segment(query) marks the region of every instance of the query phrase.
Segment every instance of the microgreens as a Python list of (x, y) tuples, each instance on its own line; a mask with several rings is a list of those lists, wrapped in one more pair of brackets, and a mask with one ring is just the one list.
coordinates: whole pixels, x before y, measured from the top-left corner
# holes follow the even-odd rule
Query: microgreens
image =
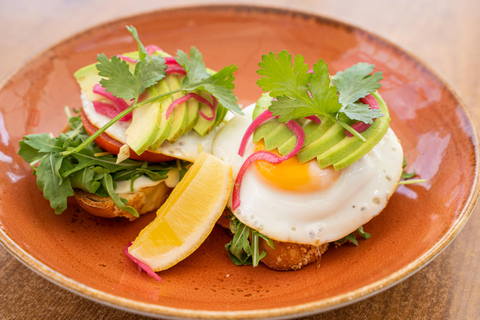
[(314, 65), (311, 73), (301, 54), (297, 55), (292, 63), (292, 55), (284, 50), (276, 55), (272, 52), (262, 56), (262, 60), (259, 64), (260, 68), (257, 72), (261, 77), (256, 83), (265, 91), (269, 91), (271, 97), (275, 98), (269, 109), (280, 122), (288, 122), (289, 120), (321, 115), (333, 119), (358, 138), (365, 141), (362, 135), (355, 130), (343, 119), (342, 114), (351, 120), (360, 121), (371, 124), (375, 118), (384, 116), (379, 110), (369, 109), (368, 105), (358, 102), (358, 99), (362, 98), (381, 87), (380, 81), (383, 77), (381, 71), (370, 74), (375, 66), (364, 63), (360, 63), (342, 72), (337, 73), (331, 81), (327, 64), (321, 59)]

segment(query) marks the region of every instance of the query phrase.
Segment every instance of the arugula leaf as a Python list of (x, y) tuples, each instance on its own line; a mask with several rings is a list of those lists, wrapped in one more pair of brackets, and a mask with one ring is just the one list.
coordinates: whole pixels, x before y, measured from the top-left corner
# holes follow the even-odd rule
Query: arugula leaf
[(219, 103), (224, 107), (238, 114), (243, 114), (242, 110), (237, 104), (237, 97), (233, 94), (232, 90), (234, 86), (233, 82), (235, 78), (232, 74), (237, 70), (237, 66), (233, 65), (226, 66), (219, 71), (213, 74), (209, 73), (206, 68), (201, 53), (195, 47), (191, 47), (189, 59), (187, 54), (180, 50), (177, 51), (177, 62), (185, 68), (187, 75), (183, 80), (181, 85), (182, 90), (189, 91), (200, 90), (208, 92), (217, 98)]
[[(225, 246), (231, 261), (237, 265), (253, 265), (254, 267), (258, 266), (260, 260), (266, 256), (266, 252), (259, 253), (259, 238), (263, 238), (272, 249), (274, 246), (273, 241), (267, 237), (261, 234), (257, 231), (248, 227), (231, 214), (230, 216), (230, 228), (235, 237), (228, 243)], [(252, 240), (250, 241), (250, 235)]]
[(126, 199), (120, 198), (120, 196), (114, 191), (115, 187), (115, 185), (111, 175), (105, 173), (101, 182), (103, 187), (107, 192), (109, 196), (113, 201), (118, 208), (127, 212), (131, 214), (136, 217), (140, 217), (138, 213), (133, 207), (129, 206), (126, 205), (128, 201)]
[(69, 196), (73, 196), (74, 192), (69, 180), (63, 180), (58, 176), (62, 176), (57, 171), (61, 170), (61, 166), (57, 164), (63, 162), (63, 157), (55, 153), (51, 153), (44, 158), (40, 163), (37, 170), (37, 185), (43, 193), (45, 198), (50, 201), (50, 206), (54, 209), (56, 214), (61, 214), (67, 207), (67, 199)]
[[(334, 243), (341, 244), (342, 244), (346, 241), (349, 241), (355, 245), (358, 246), (358, 242), (356, 238), (355, 232), (352, 232), (352, 233), (338, 240), (334, 241)], [(361, 236), (365, 239), (369, 239), (371, 236), (371, 234), (363, 230), (363, 225), (356, 230), (360, 236)]]
[[(119, 208), (135, 215), (138, 215), (133, 208), (126, 206), (126, 202), (119, 197), (114, 190), (114, 181), (127, 180), (144, 175), (156, 180), (162, 180), (166, 178), (169, 170), (179, 168), (185, 171), (186, 163), (182, 161), (156, 164), (128, 159), (118, 164), (113, 154), (96, 155), (101, 149), (93, 142), (80, 151), (65, 156), (61, 154), (66, 150), (79, 145), (89, 138), (81, 123), (80, 117), (69, 118), (70, 131), (54, 139), (45, 134), (35, 134), (27, 136), (20, 143), (19, 155), (33, 167), (37, 176), (37, 185), (43, 192), (45, 197), (58, 215), (66, 209), (68, 197), (74, 194), (73, 188), (78, 188), (102, 197), (109, 196)], [(38, 163), (38, 167), (34, 167), (34, 163)]]
[(410, 179), (416, 176), (416, 171), (414, 170), (410, 173), (408, 173), (405, 169), (407, 165), (406, 157), (404, 155), (403, 160), (403, 162), (401, 179)]

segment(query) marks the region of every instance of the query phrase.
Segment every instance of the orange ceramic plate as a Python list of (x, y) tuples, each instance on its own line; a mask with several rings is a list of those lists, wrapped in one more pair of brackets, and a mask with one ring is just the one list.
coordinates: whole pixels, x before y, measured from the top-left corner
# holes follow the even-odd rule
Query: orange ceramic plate
[[(112, 306), (144, 314), (166, 317), (203, 318), (241, 318), (296, 317), (332, 309), (369, 296), (401, 281), (429, 262), (451, 242), (465, 224), (478, 196), (478, 136), (470, 116), (455, 92), (433, 72), (412, 56), (389, 42), (355, 27), (326, 18), (295, 12), (265, 8), (224, 6), (220, 7), (197, 7), (155, 12), (109, 23), (76, 35), (37, 56), (6, 81), (0, 91), (0, 121), (2, 152), (0, 159), (0, 241), (19, 259), (45, 277), (81, 295)], [(78, 107), (80, 103), (78, 87), (72, 75), (75, 70), (94, 61), (97, 53), (114, 54), (135, 50), (136, 46), (124, 27), (131, 24), (136, 26), (145, 44), (155, 44), (172, 53), (179, 49), (187, 51), (192, 44), (200, 49), (208, 66), (215, 69), (231, 63), (239, 65), (235, 91), (243, 105), (254, 102), (262, 92), (256, 85), (256, 70), (262, 54), (285, 49), (295, 54), (302, 53), (310, 65), (321, 58), (328, 62), (332, 74), (360, 61), (372, 63), (385, 73), (381, 93), (389, 105), (394, 129), (401, 140), (409, 163), (427, 183), (421, 185), (399, 186), (384, 212), (364, 227), (373, 236), (356, 247), (349, 245), (330, 250), (324, 255), (320, 270), (311, 265), (297, 272), (277, 272), (264, 267), (237, 267), (229, 261), (223, 245), (230, 239), (219, 227), (192, 256), (160, 275), (165, 281), (159, 283), (138, 270), (123, 254), (123, 249), (154, 216), (145, 216), (134, 222), (96, 218), (85, 213), (73, 205), (62, 215), (56, 216), (37, 188), (29, 167), (17, 154), (18, 142), (26, 133), (59, 132), (66, 122), (62, 106)]]

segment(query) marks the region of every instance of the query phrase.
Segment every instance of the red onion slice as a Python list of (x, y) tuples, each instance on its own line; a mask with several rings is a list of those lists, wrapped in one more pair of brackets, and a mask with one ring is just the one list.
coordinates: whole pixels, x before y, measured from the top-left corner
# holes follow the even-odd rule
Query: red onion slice
[(161, 283), (162, 279), (147, 265), (134, 257), (128, 252), (128, 248), (133, 244), (131, 242), (124, 250), (124, 254), (137, 265), (139, 269), (144, 271), (150, 276)]
[(212, 95), (211, 95), (213, 102), (213, 104), (209, 101), (203, 97), (198, 94), (194, 93), (189, 93), (184, 96), (175, 100), (172, 102), (167, 110), (166, 115), (166, 119), (170, 118), (169, 117), (169, 116), (176, 106), (180, 104), (185, 102), (190, 99), (193, 98), (200, 102), (205, 104), (210, 108), (212, 112), (212, 116), (209, 117), (205, 115), (202, 111), (198, 110), (199, 115), (203, 117), (205, 119), (209, 121), (212, 121), (215, 117), (215, 113), (218, 102), (216, 98)]
[[(298, 153), (302, 147), (305, 139), (305, 134), (302, 127), (291, 119), (286, 125), (297, 138), (296, 145), (289, 154), (281, 157), (278, 155), (268, 151), (263, 150), (255, 152), (248, 157), (242, 165), (240, 169), (234, 184), (232, 196), (232, 210), (234, 211), (240, 206), (240, 190), (244, 174), (249, 166), (256, 161), (263, 160), (273, 164), (278, 164), (289, 159)], [(256, 128), (264, 122), (273, 117), (269, 110), (266, 110), (255, 119), (262, 117), (253, 129), (252, 133), (243, 135), (248, 139)], [(244, 149), (238, 152), (243, 154), (245, 150), (245, 146), (239, 147)], [(242, 138), (242, 143), (244, 142)], [(252, 125), (248, 128), (252, 127)]]
[[(379, 109), (378, 101), (375, 98), (372, 94), (370, 94), (365, 97), (360, 99), (359, 99), (362, 103), (370, 105), (370, 109)], [(350, 126), (358, 132), (361, 133), (368, 129), (371, 125), (360, 121)], [(353, 134), (346, 130), (345, 129), (345, 133), (347, 137), (353, 137)], [(372, 120), (375, 122), (376, 118)]]

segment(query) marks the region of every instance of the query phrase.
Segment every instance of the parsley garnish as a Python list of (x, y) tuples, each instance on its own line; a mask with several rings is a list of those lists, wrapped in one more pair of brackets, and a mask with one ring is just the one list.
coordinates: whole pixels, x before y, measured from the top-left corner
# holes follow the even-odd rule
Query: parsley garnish
[(234, 78), (233, 73), (237, 70), (237, 66), (232, 65), (225, 67), (218, 72), (212, 74), (207, 71), (201, 54), (195, 47), (191, 47), (190, 56), (179, 50), (176, 61), (186, 69), (186, 75), (182, 82), (180, 89), (170, 91), (138, 103), (139, 96), (148, 88), (156, 84), (166, 76), (166, 70), (165, 60), (161, 57), (149, 55), (139, 39), (137, 31), (133, 26), (128, 26), (128, 31), (132, 34), (138, 45), (139, 59), (135, 66), (134, 73), (131, 72), (127, 63), (116, 56), (109, 59), (105, 54), (99, 54), (97, 58), (98, 64), (96, 64), (100, 76), (105, 77), (100, 82), (107, 92), (111, 92), (116, 97), (134, 101), (133, 105), (123, 111), (98, 130), (83, 143), (75, 148), (69, 149), (61, 154), (67, 155), (78, 152), (94, 141), (97, 137), (120, 119), (135, 109), (143, 105), (170, 95), (180, 92), (188, 93), (197, 90), (208, 92), (218, 99), (219, 103), (224, 107), (236, 113), (243, 114), (241, 110), (236, 103), (237, 99), (232, 90), (234, 86), (233, 82)]
[(355, 130), (347, 123), (349, 119), (355, 121), (361, 121), (372, 124), (374, 119), (384, 115), (378, 110), (370, 109), (368, 105), (358, 102), (359, 99), (364, 97), (382, 86), (379, 82), (383, 77), (381, 71), (370, 74), (375, 66), (365, 63), (359, 63), (344, 71), (337, 73), (330, 81), (330, 77), (327, 64), (321, 59), (313, 66), (313, 73), (309, 72), (309, 67), (304, 61), (304, 57), (300, 54), (296, 56), (292, 65), (292, 55), (284, 50), (276, 55), (272, 52), (262, 56), (262, 60), (259, 64), (260, 69), (256, 72), (262, 77), (256, 83), (265, 91), (269, 91), (271, 97), (276, 98), (268, 109), (282, 122), (317, 115), (322, 115), (334, 120), (358, 138), (365, 141), (362, 135)]

